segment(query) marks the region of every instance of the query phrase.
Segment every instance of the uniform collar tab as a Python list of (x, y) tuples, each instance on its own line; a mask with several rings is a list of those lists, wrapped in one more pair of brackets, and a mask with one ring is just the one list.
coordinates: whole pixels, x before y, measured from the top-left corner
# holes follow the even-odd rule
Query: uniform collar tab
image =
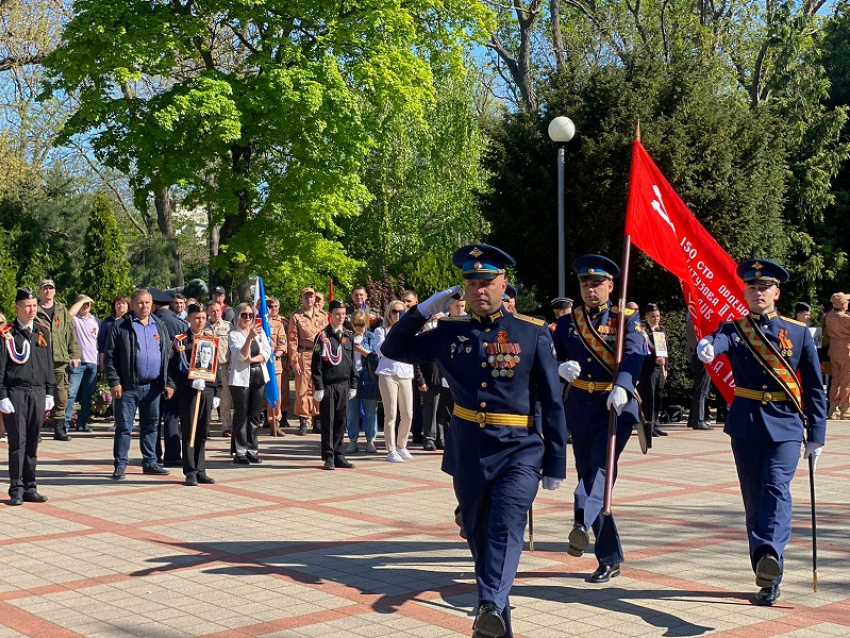
[(757, 321), (765, 321), (763, 320), (769, 321), (779, 316), (777, 311), (774, 310), (768, 313), (763, 314), (755, 313), (750, 313), (752, 318)]
[(592, 307), (585, 305), (585, 308), (588, 314), (595, 315), (605, 311), (610, 308), (610, 302), (607, 301), (602, 304), (596, 307)]
[(505, 316), (501, 308), (494, 313), (488, 315), (482, 316), (472, 313), (473, 318), (480, 323), (492, 323)]

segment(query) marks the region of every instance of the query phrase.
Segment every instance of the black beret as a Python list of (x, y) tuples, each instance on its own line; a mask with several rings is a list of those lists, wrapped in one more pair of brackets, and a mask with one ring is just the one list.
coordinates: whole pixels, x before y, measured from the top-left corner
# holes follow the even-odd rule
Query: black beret
[(795, 305), (794, 311), (796, 315), (803, 312), (811, 311), (811, 306), (804, 302), (800, 302)]
[(187, 316), (196, 313), (201, 312), (205, 312), (205, 308), (201, 304), (195, 303), (190, 303), (187, 308)]
[(31, 289), (27, 288), (19, 288), (17, 291), (16, 298), (15, 302), (17, 303), (23, 300), (28, 300), (36, 298)]
[(329, 311), (331, 311), (342, 308), (346, 308), (345, 307), (344, 303), (340, 300), (339, 299), (335, 299), (330, 301), (328, 307)]

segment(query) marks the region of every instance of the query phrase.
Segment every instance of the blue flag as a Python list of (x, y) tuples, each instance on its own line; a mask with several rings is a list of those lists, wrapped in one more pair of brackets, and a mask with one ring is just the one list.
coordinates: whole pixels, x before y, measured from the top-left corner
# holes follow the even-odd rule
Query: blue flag
[(270, 359), (266, 364), (269, 372), (269, 380), (265, 386), (265, 397), (270, 406), (276, 406), (280, 398), (279, 388), (277, 382), (274, 359), (274, 345), (271, 340), (271, 331), (268, 319), (268, 312), (264, 284), (262, 278), (258, 277), (255, 289), (255, 307), (257, 310), (258, 316), (262, 321), (263, 329), (268, 340), (272, 347), (272, 355)]

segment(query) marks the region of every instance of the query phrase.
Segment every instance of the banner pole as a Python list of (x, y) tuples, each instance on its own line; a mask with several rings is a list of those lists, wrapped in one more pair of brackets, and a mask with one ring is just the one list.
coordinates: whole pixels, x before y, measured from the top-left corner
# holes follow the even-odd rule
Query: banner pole
[[(628, 285), (631, 241), (630, 234), (624, 234), (623, 265), (621, 275), (621, 287), (618, 308), (619, 308), (614, 370), (613, 377), (616, 383), (617, 372), (622, 359), (625, 339), (626, 299)], [(613, 487), (616, 461), (617, 414), (612, 406), (609, 411), (608, 439), (606, 465), (605, 485), (603, 505), (603, 513), (606, 517), (611, 515)]]

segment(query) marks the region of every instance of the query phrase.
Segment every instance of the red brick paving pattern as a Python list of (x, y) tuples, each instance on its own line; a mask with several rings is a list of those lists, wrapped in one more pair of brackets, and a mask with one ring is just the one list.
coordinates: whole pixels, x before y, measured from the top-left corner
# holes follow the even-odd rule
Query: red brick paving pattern
[[(475, 593), (469, 556), (452, 520), (454, 504), (449, 478), (439, 471), (439, 454), (418, 452), (412, 462), (387, 464), (380, 455), (354, 455), (355, 470), (319, 471), (317, 436), (260, 439), (264, 465), (242, 468), (229, 464), (229, 440), (217, 438), (208, 441), (209, 473), (219, 481), (214, 487), (185, 488), (179, 469), (167, 477), (144, 476), (136, 465), (123, 483), (111, 482), (111, 439), (104, 426), (64, 444), (46, 438), (40, 449), (40, 491), (51, 498), (47, 505), (0, 506), (0, 637), (130, 636), (177, 637), (317, 636), (432, 637), (469, 636)], [(817, 476), (819, 507), (820, 592), (812, 593), (808, 477), (802, 462), (793, 487), (795, 502), (794, 535), (786, 556), (786, 573), (780, 605), (767, 609), (749, 603), (755, 588), (746, 552), (742, 510), (727, 437), (718, 430), (700, 433), (674, 426), (646, 457), (631, 442), (623, 456), (614, 507), (627, 557), (621, 576), (602, 586), (587, 585), (583, 577), (596, 566), (591, 554), (576, 560), (563, 553), (570, 518), (572, 474), (560, 492), (540, 492), (535, 507), (535, 553), (525, 552), (512, 598), (515, 632), (525, 638), (573, 636), (722, 636), (732, 638), (850, 636), (850, 453), (850, 424), (832, 421)]]

